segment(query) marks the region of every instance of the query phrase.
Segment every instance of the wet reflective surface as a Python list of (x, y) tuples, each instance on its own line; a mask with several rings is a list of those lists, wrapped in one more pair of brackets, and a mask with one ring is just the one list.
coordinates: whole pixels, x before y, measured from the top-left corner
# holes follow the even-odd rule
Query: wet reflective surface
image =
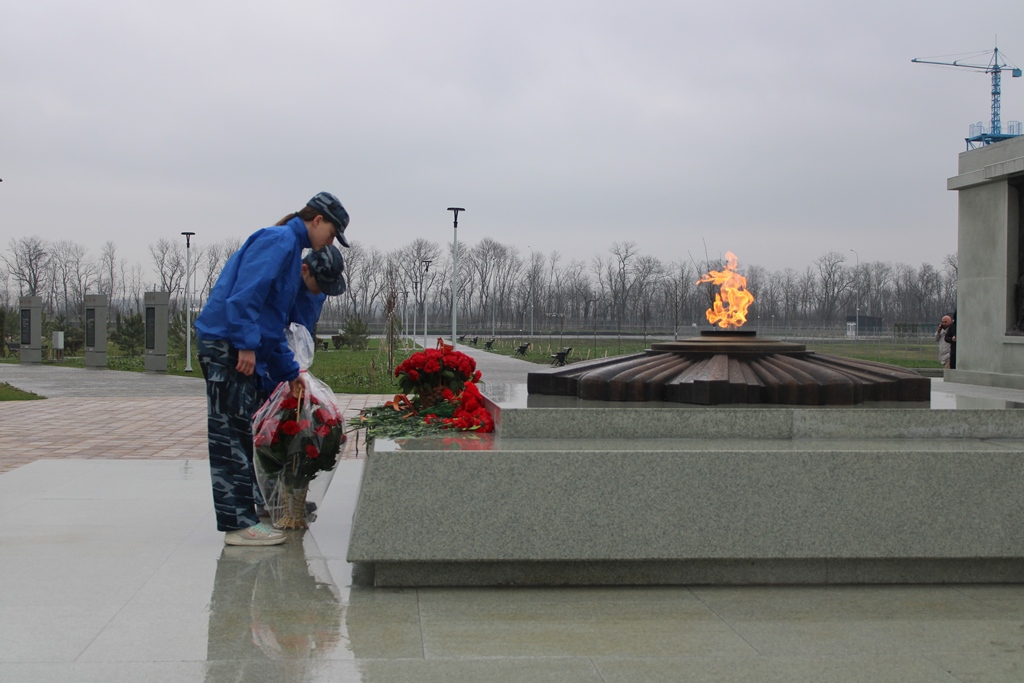
[(641, 681), (1021, 681), (1024, 674), (1024, 586), (691, 587), (532, 589), (376, 589), (351, 586), (351, 567), (344, 559), (362, 461), (343, 461), (311, 530), (293, 533), (283, 548), (227, 548), (214, 528), (206, 461), (41, 460), (0, 475), (0, 681), (211, 681), (353, 681), (383, 683), (411, 681), (539, 681), (617, 683)]

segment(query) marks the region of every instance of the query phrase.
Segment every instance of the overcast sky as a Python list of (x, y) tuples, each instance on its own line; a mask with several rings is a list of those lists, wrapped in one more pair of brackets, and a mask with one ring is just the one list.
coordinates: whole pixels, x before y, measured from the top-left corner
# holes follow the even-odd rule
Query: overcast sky
[[(123, 257), (147, 263), (147, 245), (190, 229), (200, 244), (246, 235), (301, 207), (318, 190), (334, 191), (351, 213), (350, 238), (388, 250), (420, 237), (444, 244), (452, 239), (451, 206), (461, 206), (459, 242), (473, 244), (484, 237), (585, 261), (625, 239), (666, 261), (736, 252), (743, 264), (802, 269), (831, 249), (854, 260), (937, 264), (956, 248), (956, 194), (945, 190), (971, 123), (990, 119), (990, 76), (979, 71), (911, 64), (912, 57), (949, 59), (998, 47), (1015, 66), (1024, 66), (1024, 29), (1020, 0), (819, 1), (531, 1), (177, 0), (173, 2), (10, 0), (0, 6), (0, 247), (29, 234), (81, 242), (96, 256), (105, 241), (115, 240)], [(1024, 81), (1004, 74), (1002, 122), (1024, 119)]]

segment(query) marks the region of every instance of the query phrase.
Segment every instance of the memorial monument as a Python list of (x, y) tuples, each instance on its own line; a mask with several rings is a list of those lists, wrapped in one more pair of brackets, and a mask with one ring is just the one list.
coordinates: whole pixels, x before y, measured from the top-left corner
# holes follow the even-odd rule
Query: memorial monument
[(42, 363), (42, 296), (25, 296), (20, 298), (20, 342), (19, 358), (21, 364), (37, 364)]
[(84, 363), (86, 367), (95, 367), (102, 368), (106, 367), (107, 355), (107, 331), (108, 303), (106, 295), (85, 295), (85, 352)]

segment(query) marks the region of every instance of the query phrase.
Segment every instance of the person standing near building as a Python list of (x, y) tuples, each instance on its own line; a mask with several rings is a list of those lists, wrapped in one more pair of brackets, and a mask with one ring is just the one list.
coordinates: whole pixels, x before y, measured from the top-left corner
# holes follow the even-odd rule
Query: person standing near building
[(942, 317), (936, 332), (935, 338), (938, 343), (938, 355), (941, 366), (945, 369), (950, 367), (950, 358), (951, 346), (950, 342), (946, 341), (946, 333), (952, 322), (952, 318), (947, 315)]
[(950, 346), (949, 369), (956, 369), (957, 365), (956, 328), (957, 326), (955, 310), (951, 318), (951, 322), (947, 327), (945, 331), (944, 339)]
[[(285, 534), (261, 523), (257, 516), (251, 423), (264, 387), (287, 381), (292, 383), (294, 392), (299, 390), (299, 367), (287, 345), (284, 332), (291, 320), (300, 291), (304, 288), (302, 254), (304, 249), (323, 250), (336, 239), (344, 246), (350, 246), (344, 235), (350, 217), (335, 196), (323, 191), (312, 198), (302, 210), (285, 216), (277, 225), (257, 231), (227, 260), (204, 308), (196, 320), (197, 352), (207, 385), (209, 456), (217, 530), (225, 532), (226, 545), (274, 546), (285, 541)], [(342, 278), (340, 257), (336, 262), (335, 281)]]

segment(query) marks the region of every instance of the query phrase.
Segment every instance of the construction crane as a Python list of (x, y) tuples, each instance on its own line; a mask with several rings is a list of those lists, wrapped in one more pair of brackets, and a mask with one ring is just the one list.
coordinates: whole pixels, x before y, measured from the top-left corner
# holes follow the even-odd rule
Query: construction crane
[(1002, 129), (1000, 109), (1001, 87), (1001, 75), (1003, 71), (1010, 71), (1013, 78), (1021, 77), (1023, 71), (1019, 68), (1011, 67), (1000, 57), (999, 50), (996, 46), (992, 52), (992, 56), (987, 65), (965, 63), (961, 60), (950, 62), (933, 61), (915, 58), (910, 61), (918, 63), (974, 69), (991, 74), (991, 123), (988, 129), (981, 122), (970, 125), (970, 137), (966, 138), (967, 149), (973, 149), (979, 145), (983, 146), (1018, 136), (1022, 134), (1020, 121), (1008, 121), (1007, 132), (1003, 133)]

